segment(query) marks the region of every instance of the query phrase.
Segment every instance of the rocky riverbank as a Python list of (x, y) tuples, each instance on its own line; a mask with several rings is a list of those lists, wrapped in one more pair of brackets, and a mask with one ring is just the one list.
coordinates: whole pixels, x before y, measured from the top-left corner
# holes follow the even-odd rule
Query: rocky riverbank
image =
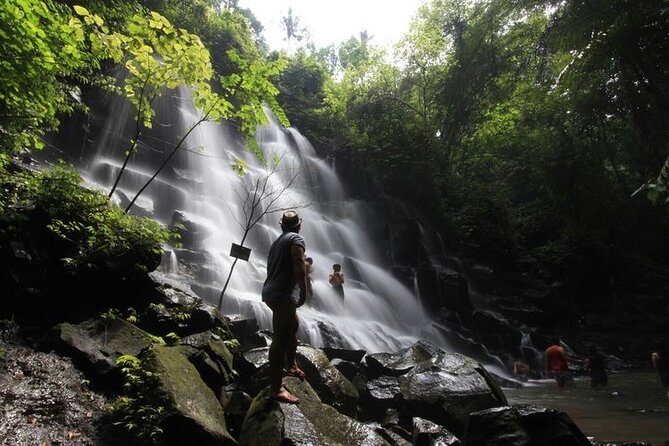
[[(0, 396), (4, 410), (1, 434), (4, 444), (181, 444), (194, 441), (198, 444), (280, 445), (285, 444), (352, 445), (486, 445), (509, 440), (508, 444), (549, 445), (588, 445), (592, 444), (565, 413), (533, 406), (509, 406), (500, 385), (478, 362), (459, 354), (448, 353), (422, 342), (396, 352), (371, 354), (360, 351), (314, 348), (305, 344), (298, 347), (298, 360), (306, 373), (305, 381), (286, 377), (286, 386), (302, 400), (298, 406), (279, 404), (267, 398), (268, 345), (245, 350), (242, 346), (257, 345), (267, 339), (264, 332), (249, 331), (252, 321), (230, 322), (213, 308), (183, 291), (156, 282), (156, 288), (164, 293), (162, 329), (155, 330), (157, 302), (129, 318), (102, 316), (78, 323), (63, 322), (47, 332), (26, 331), (7, 321), (3, 322), (0, 368)], [(173, 320), (177, 310), (190, 316)], [(142, 329), (151, 325), (155, 334)], [(181, 323), (185, 318), (196, 323)]]

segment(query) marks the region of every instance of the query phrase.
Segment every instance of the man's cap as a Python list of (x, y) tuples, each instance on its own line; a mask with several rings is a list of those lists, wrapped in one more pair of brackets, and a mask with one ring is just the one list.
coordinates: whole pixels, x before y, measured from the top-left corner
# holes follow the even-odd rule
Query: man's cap
[(296, 227), (301, 224), (302, 220), (299, 216), (295, 210), (288, 210), (283, 213), (280, 222), (280, 224), (282, 227), (287, 229)]

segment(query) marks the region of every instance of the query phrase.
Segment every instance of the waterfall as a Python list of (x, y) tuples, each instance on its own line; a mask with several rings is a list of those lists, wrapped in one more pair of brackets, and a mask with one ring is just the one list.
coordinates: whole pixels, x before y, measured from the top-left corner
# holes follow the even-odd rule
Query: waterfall
[[(301, 233), (306, 241), (306, 255), (314, 259), (312, 276), (314, 296), (310, 304), (300, 308), (300, 340), (317, 347), (328, 346), (366, 350), (370, 352), (396, 351), (422, 338), (446, 350), (450, 349), (442, 331), (437, 330), (415, 294), (390, 273), (389, 265), (383, 264), (383, 247), (368, 231), (369, 224), (380, 219), (371, 203), (349, 197), (335, 172), (332, 160), (320, 159), (311, 144), (296, 129), (283, 127), (269, 114), (269, 123), (257, 129), (256, 139), (266, 159), (279, 158), (280, 162), (274, 174), (250, 152), (243, 149), (240, 139), (230, 124), (203, 123), (189, 136), (185, 145), (137, 202), (132, 212), (151, 216), (166, 224), (186, 221), (192, 236), (182, 248), (170, 247), (161, 269), (175, 275), (176, 261), (196, 266), (196, 273), (181, 276), (182, 281), (204, 300), (215, 305), (234, 259), (229, 255), (231, 243), (239, 243), (243, 233), (244, 199), (258, 181), (269, 177), (268, 187), (278, 191), (287, 188), (276, 200), (272, 209), (296, 208), (303, 220)], [(260, 295), (266, 272), (266, 258), (270, 244), (280, 234), (279, 211), (265, 215), (251, 231), (244, 245), (252, 249), (249, 262), (238, 261), (223, 299), (222, 312), (230, 317), (255, 318), (262, 329), (271, 329), (271, 312), (261, 301)], [(156, 125), (143, 139), (139, 154), (131, 159), (114, 198), (122, 204), (127, 203), (154, 172), (173, 144), (199, 117), (185, 91), (179, 89), (177, 96), (157, 110)], [(128, 108), (116, 101), (109, 105), (110, 112), (90, 158), (81, 164), (84, 179), (108, 190), (119, 171), (134, 125)], [(334, 263), (340, 263), (346, 276), (344, 303), (328, 285), (328, 275)], [(240, 178), (231, 167), (239, 158), (248, 164), (246, 174)], [(174, 112), (174, 102), (178, 103), (178, 112)]]

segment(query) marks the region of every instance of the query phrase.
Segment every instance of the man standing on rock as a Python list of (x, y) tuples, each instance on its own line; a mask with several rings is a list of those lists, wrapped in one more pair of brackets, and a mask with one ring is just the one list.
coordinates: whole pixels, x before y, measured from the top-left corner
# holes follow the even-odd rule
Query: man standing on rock
[(269, 353), (270, 375), (270, 397), (280, 402), (296, 404), (300, 401), (282, 385), (284, 359), (289, 367), (287, 375), (304, 379), (304, 373), (296, 364), (297, 333), (299, 324), (296, 309), (305, 302), (308, 290), (308, 278), (305, 260), (305, 240), (299, 233), (302, 221), (295, 210), (289, 210), (283, 213), (280, 223), (283, 232), (270, 247), (267, 263), (267, 278), (262, 289), (262, 299), (272, 310), (273, 337)]

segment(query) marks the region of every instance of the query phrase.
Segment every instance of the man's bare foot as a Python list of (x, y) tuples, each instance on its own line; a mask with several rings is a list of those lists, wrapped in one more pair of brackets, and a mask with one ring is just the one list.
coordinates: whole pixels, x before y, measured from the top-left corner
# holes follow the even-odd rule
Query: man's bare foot
[(294, 366), (286, 373), (286, 376), (296, 377), (302, 381), (306, 380), (305, 379), (305, 372), (298, 367)]
[(294, 404), (298, 404), (300, 399), (293, 395), (287, 390), (283, 386), (276, 394), (270, 393), (270, 399), (274, 400), (281, 403)]

